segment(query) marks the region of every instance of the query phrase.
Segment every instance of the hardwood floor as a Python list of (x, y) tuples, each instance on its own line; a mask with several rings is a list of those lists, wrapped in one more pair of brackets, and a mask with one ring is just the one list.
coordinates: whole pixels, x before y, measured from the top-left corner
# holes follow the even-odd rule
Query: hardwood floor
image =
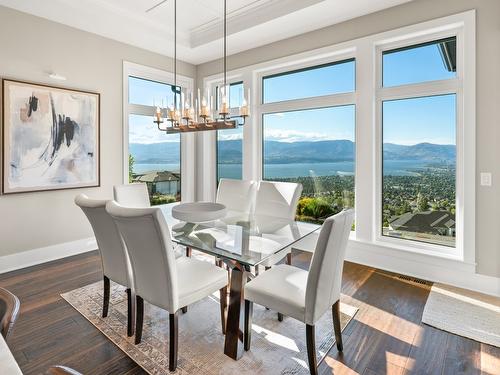
[[(320, 374), (359, 374), (368, 375), (391, 374), (500, 374), (500, 349), (458, 336), (424, 325), (420, 321), (430, 288), (398, 279), (396, 275), (352, 263), (345, 263), (342, 292), (346, 296), (342, 301), (361, 308), (354, 320), (343, 333), (344, 352), (339, 354), (335, 346), (319, 367)], [(0, 275), (0, 286), (9, 289), (21, 299), (21, 312), (9, 343), (15, 357), (25, 374), (43, 374), (49, 366), (58, 364), (70, 366), (85, 374), (144, 374), (143, 370), (139, 367), (60, 297), (62, 293), (102, 279), (100, 259), (97, 252), (92, 252)], [(293, 265), (307, 267), (310, 255), (306, 254), (294, 254)]]

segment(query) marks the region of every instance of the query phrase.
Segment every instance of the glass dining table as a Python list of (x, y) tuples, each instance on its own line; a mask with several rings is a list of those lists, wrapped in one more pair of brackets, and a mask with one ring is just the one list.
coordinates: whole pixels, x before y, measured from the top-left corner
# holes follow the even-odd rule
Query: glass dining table
[(272, 259), (279, 260), (281, 253), (283, 258), (287, 255), (293, 245), (318, 230), (318, 225), (270, 216), (254, 215), (231, 211), (227, 212), (225, 217), (215, 221), (199, 223), (183, 222), (173, 218), (171, 213), (172, 205), (161, 206), (162, 212), (170, 228), (173, 242), (186, 247), (188, 255), (192, 249), (214, 256), (219, 263), (224, 262), (230, 270), (229, 298), (225, 328), (225, 336), (224, 353), (235, 360), (239, 359), (243, 352), (242, 337), (244, 298), (243, 294), (245, 283), (256, 276), (254, 270), (260, 265)]

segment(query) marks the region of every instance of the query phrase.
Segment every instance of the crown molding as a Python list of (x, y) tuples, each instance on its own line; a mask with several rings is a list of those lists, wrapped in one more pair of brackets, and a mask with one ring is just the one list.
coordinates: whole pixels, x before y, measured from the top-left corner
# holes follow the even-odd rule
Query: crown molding
[[(260, 0), (246, 6), (228, 14), (227, 23), (228, 36), (246, 30), (277, 18), (281, 17), (317, 4), (326, 0), (304, 0), (300, 1), (292, 0)], [(191, 30), (190, 35), (190, 47), (195, 48), (217, 40), (223, 38), (223, 19), (221, 18), (204, 24)]]

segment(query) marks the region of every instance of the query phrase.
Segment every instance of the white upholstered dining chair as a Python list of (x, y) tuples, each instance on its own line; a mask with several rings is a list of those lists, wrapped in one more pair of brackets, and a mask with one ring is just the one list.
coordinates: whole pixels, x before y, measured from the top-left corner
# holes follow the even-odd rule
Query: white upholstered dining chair
[(112, 201), (107, 203), (106, 210), (112, 216), (125, 243), (132, 267), (137, 309), (135, 343), (140, 343), (142, 336), (144, 309), (144, 300), (169, 312), (169, 371), (175, 371), (177, 364), (178, 338), (178, 309), (198, 301), (220, 290), (221, 317), (222, 325), (225, 325), (224, 316), (228, 279), (226, 271), (210, 263), (186, 257), (175, 258), (172, 248), (170, 231), (160, 208), (134, 208), (124, 207)]
[(102, 317), (107, 317), (108, 313), (110, 296), (110, 280), (125, 287), (128, 301), (127, 322), (127, 336), (133, 336), (133, 304), (131, 292), (131, 269), (127, 254), (124, 248), (117, 228), (111, 216), (107, 213), (105, 208), (108, 201), (104, 200), (90, 199), (84, 194), (80, 194), (75, 199), (75, 204), (81, 208), (91, 225), (97, 242), (102, 261), (104, 290)]
[[(256, 216), (270, 216), (292, 220), (295, 218), (297, 207), (303, 188), (301, 184), (297, 183), (269, 181), (260, 181), (257, 191), (256, 197), (255, 208), (254, 212)], [(286, 257), (286, 264), (291, 264), (292, 247), (288, 247), (270, 257), (259, 265), (264, 267), (266, 271), (281, 260)], [(278, 316), (279, 321), (283, 321), (283, 314), (279, 311)]]
[(253, 209), (255, 198), (256, 182), (248, 180), (240, 180), (224, 178), (220, 179), (217, 191), (216, 202), (225, 205), (227, 210), (230, 212), (250, 213)]
[(245, 316), (244, 347), (246, 351), (250, 349), (253, 302), (281, 312), (306, 324), (306, 337), (310, 374), (317, 374), (317, 365), (315, 343), (315, 324), (330, 307), (332, 308), (333, 323), (337, 347), (339, 351), (343, 351), (340, 321), (340, 296), (343, 266), (347, 244), (354, 217), (354, 210), (350, 209), (330, 217), (323, 223), (310, 267), (308, 271), (284, 264), (276, 266), (258, 276), (246, 284), (244, 291), (245, 303)]
[[(282, 182), (260, 181), (257, 191), (254, 214), (257, 216), (270, 216), (292, 220), (295, 218), (297, 207), (303, 188), (301, 184), (297, 183)], [(291, 264), (291, 248), (287, 248), (267, 259), (261, 265), (268, 269), (285, 257), (287, 258), (286, 264)]]
[(123, 206), (132, 207), (150, 207), (150, 203), (148, 189), (146, 183), (129, 183), (131, 184), (115, 185), (113, 189), (114, 196), (114, 200)]

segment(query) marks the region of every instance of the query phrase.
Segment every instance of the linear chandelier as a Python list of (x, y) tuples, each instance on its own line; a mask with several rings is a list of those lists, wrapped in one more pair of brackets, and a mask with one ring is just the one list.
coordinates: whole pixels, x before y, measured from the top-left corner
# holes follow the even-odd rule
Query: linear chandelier
[(229, 86), (227, 83), (227, 0), (224, 0), (223, 41), (223, 85), (217, 89), (217, 93), (216, 98), (217, 106), (214, 105), (213, 95), (209, 95), (208, 89), (201, 97), (200, 89), (198, 89), (198, 94), (193, 107), (193, 93), (182, 89), (177, 86), (177, 0), (174, 0), (174, 86), (171, 88), (174, 94), (173, 103), (167, 108), (166, 115), (166, 119), (167, 123), (165, 127), (160, 126), (164, 123), (163, 115), (164, 109), (159, 106), (156, 107), (155, 120), (159, 130), (164, 131), (168, 134), (213, 130), (230, 129), (236, 128), (238, 124), (243, 125), (246, 119), (249, 115), (249, 110), (250, 90), (248, 88), (247, 97), (244, 96), (237, 116), (231, 116), (229, 102)]

